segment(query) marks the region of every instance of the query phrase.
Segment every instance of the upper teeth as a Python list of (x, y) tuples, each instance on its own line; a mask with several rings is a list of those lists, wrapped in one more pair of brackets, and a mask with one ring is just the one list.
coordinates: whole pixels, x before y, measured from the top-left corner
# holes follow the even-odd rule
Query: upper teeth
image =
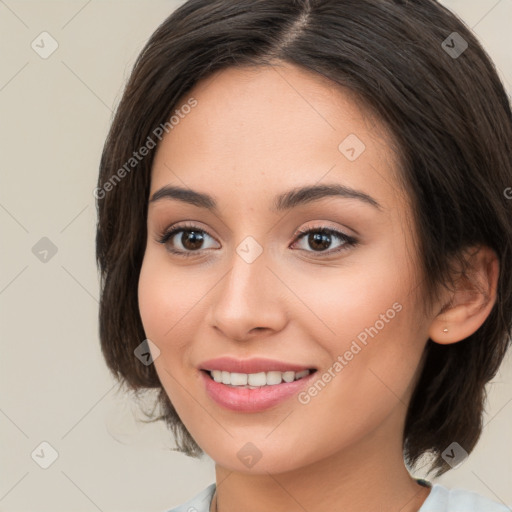
[(228, 385), (237, 386), (247, 386), (259, 387), (267, 385), (275, 385), (279, 384), (283, 381), (288, 383), (306, 376), (310, 374), (311, 370), (304, 370), (299, 372), (289, 371), (284, 372), (276, 371), (262, 372), (250, 374), (240, 373), (233, 373), (225, 371), (213, 370), (210, 373), (215, 381)]

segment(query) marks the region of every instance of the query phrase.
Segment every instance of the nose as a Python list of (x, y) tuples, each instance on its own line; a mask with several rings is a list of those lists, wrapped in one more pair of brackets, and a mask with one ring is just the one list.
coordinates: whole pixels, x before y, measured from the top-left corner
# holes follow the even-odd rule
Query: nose
[(239, 341), (249, 340), (257, 336), (261, 337), (265, 333), (269, 335), (283, 329), (287, 321), (286, 302), (283, 298), (287, 292), (282, 282), (268, 266), (268, 262), (264, 252), (254, 261), (249, 263), (235, 253), (233, 259), (232, 267), (212, 291), (211, 298), (211, 305), (208, 318), (210, 325), (221, 333), (227, 338)]

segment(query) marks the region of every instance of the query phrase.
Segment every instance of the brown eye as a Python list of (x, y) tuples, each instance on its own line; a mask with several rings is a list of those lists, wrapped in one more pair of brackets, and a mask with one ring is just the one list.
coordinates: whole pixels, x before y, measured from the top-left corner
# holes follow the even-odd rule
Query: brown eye
[(202, 244), (204, 240), (204, 236), (199, 232), (187, 230), (182, 230), (181, 238), (178, 240), (185, 249), (194, 251), (195, 250), (200, 249)]
[[(357, 240), (355, 238), (333, 229), (325, 227), (315, 227), (304, 230), (299, 230), (297, 240), (306, 242), (304, 243), (313, 250), (302, 249), (311, 252), (330, 254), (344, 250), (357, 244)], [(335, 239), (341, 240), (342, 243), (336, 249), (328, 250), (331, 245)]]
[(204, 247), (205, 241), (209, 238), (214, 239), (207, 232), (193, 225), (182, 226), (184, 225), (175, 227), (161, 235), (161, 236), (157, 241), (162, 244), (164, 244), (169, 252), (182, 256), (192, 256), (209, 247)]

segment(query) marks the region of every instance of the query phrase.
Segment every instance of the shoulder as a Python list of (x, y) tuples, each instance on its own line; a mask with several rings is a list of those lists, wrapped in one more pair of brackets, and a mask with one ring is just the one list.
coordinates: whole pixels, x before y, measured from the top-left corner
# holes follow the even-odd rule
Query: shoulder
[(434, 484), (429, 495), (418, 512), (512, 512), (512, 510), (503, 504), (494, 501), (475, 492), (459, 489), (448, 489), (439, 484)]
[(168, 512), (209, 512), (211, 501), (216, 487), (216, 483), (212, 483), (198, 494), (190, 500), (185, 503), (167, 511)]
[[(502, 504), (489, 499), (475, 492), (459, 489), (448, 489), (438, 484), (434, 484), (429, 495), (418, 512), (512, 512), (512, 509)], [(175, 508), (169, 510), (166, 512), (208, 512), (215, 489), (216, 485), (212, 483), (189, 501)]]

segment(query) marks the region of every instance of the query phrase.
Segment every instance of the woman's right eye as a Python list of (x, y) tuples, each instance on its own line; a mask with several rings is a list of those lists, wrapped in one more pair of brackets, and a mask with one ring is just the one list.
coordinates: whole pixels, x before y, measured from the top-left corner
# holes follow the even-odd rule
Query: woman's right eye
[[(158, 240), (158, 242), (165, 245), (168, 251), (174, 254), (187, 257), (192, 256), (200, 251), (208, 248), (202, 246), (206, 238), (215, 239), (204, 230), (192, 225), (185, 226), (181, 225), (173, 228), (161, 234)], [(176, 236), (180, 234), (181, 232), (181, 236)]]

